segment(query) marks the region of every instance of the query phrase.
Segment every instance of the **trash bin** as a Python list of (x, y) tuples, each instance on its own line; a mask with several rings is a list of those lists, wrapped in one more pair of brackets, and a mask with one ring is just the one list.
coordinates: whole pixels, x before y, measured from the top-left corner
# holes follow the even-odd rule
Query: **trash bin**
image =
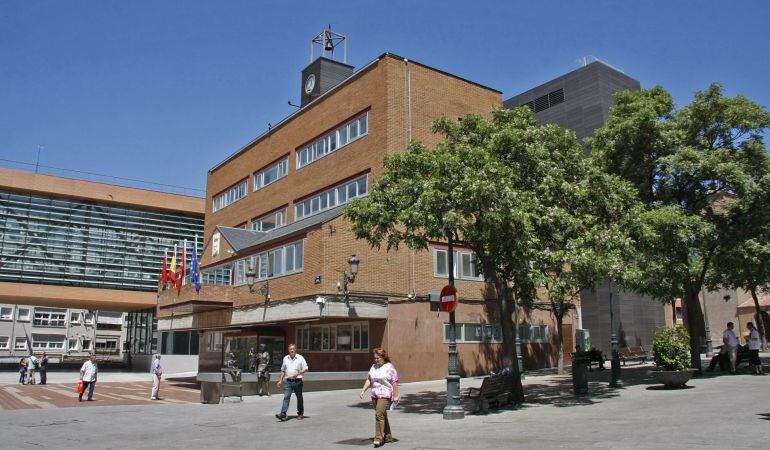
[(573, 389), (575, 395), (584, 395), (588, 393), (588, 366), (589, 360), (588, 355), (584, 352), (577, 352), (572, 359), (572, 371)]

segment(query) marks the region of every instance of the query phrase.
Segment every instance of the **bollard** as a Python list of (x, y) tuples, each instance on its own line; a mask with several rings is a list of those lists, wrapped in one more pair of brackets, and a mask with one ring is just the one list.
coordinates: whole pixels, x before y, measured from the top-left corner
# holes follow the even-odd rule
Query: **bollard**
[(572, 360), (572, 375), (574, 395), (583, 395), (588, 394), (588, 355), (584, 352), (576, 352)]

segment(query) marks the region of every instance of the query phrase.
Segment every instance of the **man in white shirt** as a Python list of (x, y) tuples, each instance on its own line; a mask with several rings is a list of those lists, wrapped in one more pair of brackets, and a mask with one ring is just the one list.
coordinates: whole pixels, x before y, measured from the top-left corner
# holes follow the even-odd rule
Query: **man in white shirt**
[(730, 369), (732, 374), (736, 373), (737, 348), (739, 343), (736, 335), (733, 330), (734, 326), (733, 322), (727, 322), (727, 329), (723, 333), (723, 351), (727, 353), (730, 363)]
[(159, 390), (160, 382), (162, 374), (162, 367), (160, 363), (161, 355), (157, 353), (151, 367), (152, 382), (153, 381), (151, 396), (151, 400), (160, 400), (159, 395)]
[(82, 401), (83, 393), (87, 387), (89, 389), (87, 401), (93, 401), (94, 386), (97, 380), (97, 375), (98, 369), (95, 355), (91, 355), (89, 360), (84, 363), (80, 370), (80, 380), (83, 384), (83, 392), (79, 393), (78, 400)]
[(301, 420), (304, 419), (304, 407), (302, 391), (302, 374), (308, 371), (308, 367), (304, 358), (300, 355), (296, 353), (296, 346), (292, 343), (288, 348), (289, 354), (284, 357), (278, 382), (276, 387), (281, 388), (285, 378), (286, 384), (283, 390), (284, 397), (281, 412), (275, 415), (279, 420), (283, 421), (287, 420), (287, 413), (289, 406), (292, 392), (295, 393), (297, 400), (297, 408), (298, 414), (297, 419)]
[(759, 352), (762, 345), (759, 331), (754, 326), (752, 322), (748, 322), (747, 327), (749, 331), (748, 339), (749, 359), (750, 364), (754, 370), (754, 374), (763, 375), (763, 370), (761, 361), (759, 357)]

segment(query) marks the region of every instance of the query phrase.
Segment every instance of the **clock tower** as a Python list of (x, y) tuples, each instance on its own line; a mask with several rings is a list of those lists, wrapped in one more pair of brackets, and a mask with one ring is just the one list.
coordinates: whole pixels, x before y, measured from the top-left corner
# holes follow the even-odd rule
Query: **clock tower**
[[(346, 64), (346, 53), (347, 41), (346, 37), (327, 28), (312, 39), (310, 50), (310, 64), (302, 71), (301, 90), (301, 108), (343, 81), (353, 73), (354, 67)], [(343, 45), (343, 61), (335, 60), (335, 51), (339, 45)], [(314, 50), (317, 45), (321, 48), (321, 55), (314, 60)]]

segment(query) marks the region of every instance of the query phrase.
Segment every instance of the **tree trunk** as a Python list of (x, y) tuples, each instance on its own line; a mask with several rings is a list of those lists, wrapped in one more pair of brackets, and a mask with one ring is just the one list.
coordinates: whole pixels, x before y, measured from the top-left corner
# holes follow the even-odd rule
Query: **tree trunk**
[(756, 327), (762, 339), (762, 348), (767, 350), (767, 340), (765, 331), (764, 326), (764, 322), (762, 317), (761, 310), (755, 286), (752, 286), (750, 290), (755, 307)]
[(559, 312), (554, 314), (556, 319), (557, 325), (557, 339), (558, 351), (557, 368), (558, 374), (565, 374), (564, 365), (564, 353), (563, 342), (564, 338), (563, 333), (563, 312), (560, 310)]
[(705, 324), (703, 310), (701, 306), (699, 298), (700, 286), (690, 282), (685, 285), (685, 296), (682, 300), (682, 309), (684, 326), (688, 330), (690, 337), (691, 366), (700, 372), (702, 368), (701, 361), (701, 342), (705, 336)]
[(518, 362), (518, 355), (515, 343), (514, 326), (512, 316), (514, 312), (515, 304), (512, 298), (512, 292), (505, 282), (496, 280), (494, 284), (496, 289), (501, 312), (500, 320), (503, 337), (503, 354), (511, 358), (513, 372), (517, 389), (512, 401), (517, 404), (523, 403), (524, 399), (523, 387), (521, 381), (521, 373)]

